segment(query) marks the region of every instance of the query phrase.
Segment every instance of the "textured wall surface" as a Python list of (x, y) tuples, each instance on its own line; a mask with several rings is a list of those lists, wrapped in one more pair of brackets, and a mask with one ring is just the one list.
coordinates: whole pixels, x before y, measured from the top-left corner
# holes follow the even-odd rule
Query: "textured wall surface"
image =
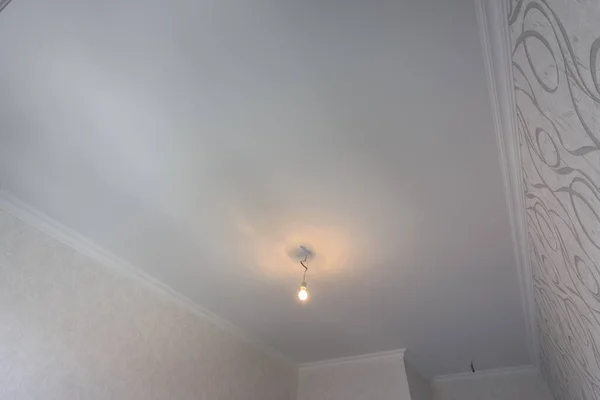
[(400, 353), (389, 355), (372, 357), (320, 364), (300, 368), (298, 384), (298, 400), (410, 400), (409, 386), (406, 376), (403, 357)]
[(95, 264), (80, 254), (4, 212), (0, 211), (0, 399), (130, 399), (289, 400), (295, 393), (296, 370), (264, 355), (253, 347), (221, 331), (212, 324), (165, 300), (158, 298), (148, 290), (106, 268)]
[(515, 369), (509, 372), (493, 373), (486, 373), (470, 375), (466, 375), (462, 378), (444, 379), (434, 382), (434, 391), (436, 400), (552, 400), (552, 396), (546, 384), (538, 372), (532, 368), (526, 369)]
[(511, 0), (509, 4), (509, 21), (513, 51), (513, 68), (516, 92), (518, 133), (521, 143), (522, 164), (526, 189), (527, 217), (540, 339), (543, 372), (557, 399), (600, 399), (600, 251), (600, 88), (598, 80), (598, 50), (600, 46), (600, 8), (598, 1), (552, 0)]

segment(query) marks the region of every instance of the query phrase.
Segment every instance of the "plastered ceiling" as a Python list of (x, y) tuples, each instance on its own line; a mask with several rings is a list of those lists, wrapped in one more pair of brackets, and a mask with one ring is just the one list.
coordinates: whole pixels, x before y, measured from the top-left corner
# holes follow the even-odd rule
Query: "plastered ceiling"
[[(529, 364), (515, 264), (473, 0), (361, 1), (124, 0), (116, 2), (81, 0), (15, 0), (0, 14), (0, 187), (85, 236), (296, 361), (304, 362), (407, 347), (427, 376), (466, 371), (472, 358), (479, 369)], [(286, 253), (303, 243), (316, 251), (307, 276), (311, 302), (299, 305), (296, 295), (303, 271)]]

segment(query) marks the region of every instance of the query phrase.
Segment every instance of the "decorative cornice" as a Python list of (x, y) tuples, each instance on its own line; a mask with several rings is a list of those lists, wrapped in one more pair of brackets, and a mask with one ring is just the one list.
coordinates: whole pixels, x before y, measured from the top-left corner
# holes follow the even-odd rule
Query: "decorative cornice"
[(325, 360), (307, 363), (300, 364), (299, 367), (300, 369), (305, 368), (309, 368), (329, 365), (338, 364), (345, 364), (363, 360), (371, 359), (384, 358), (393, 356), (397, 356), (404, 360), (405, 348), (388, 351), (363, 354), (359, 355)]
[(70, 247), (101, 265), (109, 268), (150, 290), (153, 294), (168, 301), (172, 301), (193, 314), (203, 319), (240, 340), (251, 345), (271, 357), (293, 367), (298, 366), (279, 352), (249, 335), (234, 325), (202, 307), (188, 298), (134, 266), (105, 250), (74, 230), (63, 225), (45, 214), (23, 202), (8, 192), (0, 190), (0, 209), (4, 210), (17, 218)]
[(526, 219), (524, 191), (519, 142), (517, 134), (515, 96), (507, 16), (506, 1), (494, 0), (476, 0), (477, 15), (493, 114), (493, 119), (500, 159), (513, 243), (519, 275), (522, 305), (525, 318), (530, 357), (534, 365), (539, 365), (539, 343), (536, 320), (533, 281), (531, 269)]
[(535, 374), (539, 374), (538, 368), (529, 364), (528, 366), (522, 366), (488, 370), (472, 373), (470, 372), (437, 376), (433, 378), (432, 383), (435, 385), (441, 383), (463, 381), (470, 381), (474, 380), (504, 377), (515, 375)]

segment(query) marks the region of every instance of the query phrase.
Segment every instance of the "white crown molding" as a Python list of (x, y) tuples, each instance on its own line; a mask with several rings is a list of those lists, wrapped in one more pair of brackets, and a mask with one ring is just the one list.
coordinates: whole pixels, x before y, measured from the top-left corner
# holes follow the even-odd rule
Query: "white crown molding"
[(398, 349), (389, 351), (370, 353), (353, 356), (332, 359), (328, 359), (319, 361), (300, 364), (298, 368), (303, 369), (324, 366), (336, 364), (343, 364), (352, 363), (358, 361), (371, 359), (384, 358), (393, 356), (397, 356), (404, 360), (406, 349), (402, 348), (403, 349)]
[(531, 268), (525, 208), (525, 202), (519, 140), (517, 134), (515, 95), (509, 32), (508, 27), (506, 1), (498, 0), (475, 0), (489, 90), (493, 114), (493, 119), (500, 159), (513, 243), (519, 275), (522, 306), (525, 318), (529, 351), (532, 363), (539, 366), (539, 343), (535, 311), (534, 290)]
[(522, 366), (487, 370), (473, 373), (472, 372), (435, 376), (432, 381), (434, 385), (442, 383), (464, 381), (469, 381), (482, 379), (497, 378), (518, 375), (524, 375), (539, 374), (539, 369), (532, 365)]
[(163, 299), (173, 302), (197, 316), (203, 319), (240, 340), (251, 345), (271, 357), (295, 368), (297, 364), (286, 357), (276, 350), (252, 337), (234, 325), (200, 306), (188, 298), (136, 267), (105, 250), (74, 230), (63, 225), (45, 214), (23, 202), (8, 192), (0, 189), (0, 209), (4, 210), (17, 218), (70, 247), (101, 265), (107, 267), (145, 287), (152, 293)]

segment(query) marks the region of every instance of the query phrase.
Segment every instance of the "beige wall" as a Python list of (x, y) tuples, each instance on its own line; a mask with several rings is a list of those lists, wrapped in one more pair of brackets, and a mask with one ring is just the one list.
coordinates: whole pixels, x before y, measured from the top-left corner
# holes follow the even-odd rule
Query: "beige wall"
[(159, 297), (141, 285), (93, 262), (77, 252), (0, 210), (0, 399), (127, 399), (288, 400), (295, 396), (296, 369), (267, 355), (171, 301)]

